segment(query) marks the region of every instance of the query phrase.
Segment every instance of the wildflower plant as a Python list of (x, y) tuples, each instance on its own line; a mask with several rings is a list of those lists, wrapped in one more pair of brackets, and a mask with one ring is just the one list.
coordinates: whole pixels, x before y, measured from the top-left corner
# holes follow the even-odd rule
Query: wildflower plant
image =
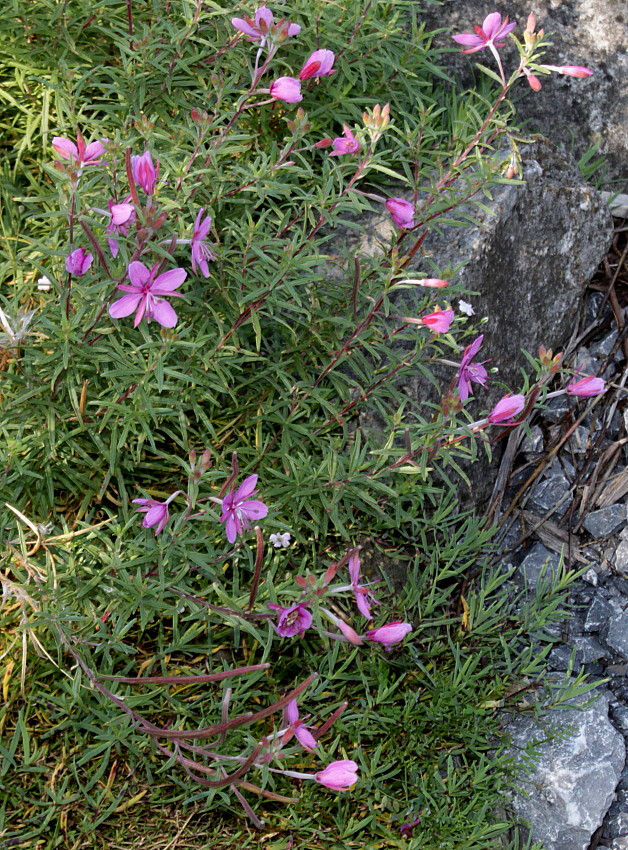
[[(471, 409), (488, 378), (463, 318), (452, 305), (462, 292), (450, 271), (426, 265), (417, 277), (408, 276), (430, 227), (504, 178), (503, 157), (494, 152), (512, 114), (506, 95), (517, 80), (553, 66), (539, 66), (540, 43), (527, 36), (521, 65), (509, 83), (501, 66), (495, 98), (470, 110), (463, 132), (452, 133), (435, 53), (411, 3), (346, 4), (341, 17), (333, 4), (297, 2), (288, 9), (169, 4), (165, 9), (112, 8), (71, 2), (59, 12), (37, 0), (19, 20), (5, 17), (14, 56), (29, 59), (35, 96), (47, 104), (36, 132), (20, 111), (6, 110), (5, 124), (19, 142), (2, 186), (14, 248), (2, 266), (2, 397), (12, 415), (3, 417), (2, 517), (6, 598), (28, 598), (37, 644), (60, 678), (47, 696), (52, 718), (68, 731), (71, 715), (96, 718), (105, 742), (89, 744), (83, 764), (104, 753), (93, 788), (123, 744), (147, 782), (168, 781), (186, 804), (239, 805), (258, 829), (264, 826), (253, 799), (278, 816), (276, 803), (317, 807), (315, 794), (371, 788), (367, 829), (389, 830), (377, 813), (423, 809), (417, 830), (431, 829), (427, 807), (407, 798), (409, 784), (420, 784), (436, 812), (442, 773), (451, 770), (441, 727), (418, 748), (437, 773), (426, 778), (383, 746), (393, 716), (418, 741), (430, 719), (421, 709), (422, 690), (448, 689), (447, 711), (461, 676), (474, 718), (518, 676), (540, 674), (538, 654), (519, 651), (521, 617), (535, 623), (556, 616), (557, 602), (512, 606), (513, 634), (505, 637), (495, 600), (501, 581), (488, 577), (465, 599), (464, 620), (453, 614), (452, 599), (491, 535), (472, 517), (456, 514), (450, 475), (492, 428), (510, 428), (547, 394), (542, 358), (536, 383), (481, 414)], [(374, 208), (389, 213), (396, 229), (381, 256), (354, 256), (334, 242), (334, 227)], [(428, 376), (435, 361), (451, 367), (451, 383), (435, 406), (412, 404), (400, 387), (414, 369)], [(362, 548), (394, 552), (408, 567), (407, 587), (396, 591), (385, 570), (366, 572)], [(512, 26), (489, 20), (465, 45), (497, 52)], [(588, 397), (604, 390), (596, 378), (581, 377), (556, 392)], [(479, 841), (491, 834), (489, 797), (475, 796)], [(495, 746), (489, 735), (473, 753), (471, 772), (481, 775)], [(480, 641), (487, 668), (475, 675), (462, 656)], [(360, 414), (373, 409), (384, 420), (383, 434), (363, 426)], [(353, 834), (343, 804), (339, 838)], [(389, 696), (393, 699), (374, 721), (369, 713)], [(386, 790), (390, 777), (403, 800)]]

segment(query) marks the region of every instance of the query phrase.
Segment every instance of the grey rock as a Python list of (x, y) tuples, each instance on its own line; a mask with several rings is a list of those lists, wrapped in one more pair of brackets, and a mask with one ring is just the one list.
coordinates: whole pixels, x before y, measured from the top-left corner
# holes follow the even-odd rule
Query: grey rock
[(586, 530), (596, 538), (607, 537), (618, 531), (626, 521), (626, 506), (621, 504), (615, 504), (589, 513), (583, 524)]
[[(541, 729), (531, 717), (517, 716), (508, 726), (515, 755), (534, 742), (538, 742), (537, 759), (533, 771), (521, 784), (522, 793), (515, 796), (513, 803), (517, 815), (529, 824), (532, 841), (543, 842), (544, 850), (587, 850), (593, 833), (601, 824), (614, 798), (615, 790), (625, 762), (625, 747), (622, 735), (613, 727), (608, 718), (608, 698), (604, 693), (594, 704), (584, 710), (572, 709), (548, 714), (545, 718), (547, 728)], [(547, 741), (548, 734), (556, 736)]]
[(560, 575), (560, 560), (557, 554), (553, 553), (540, 543), (536, 543), (531, 549), (519, 566), (517, 571), (517, 575), (529, 591), (535, 591), (543, 577), (554, 580)]
[[(618, 334), (617, 330), (613, 330), (601, 339), (590, 346), (590, 353), (594, 356), (604, 359), (608, 357), (613, 349), (618, 338)], [(621, 356), (621, 352), (617, 351), (615, 356), (619, 359)]]
[(599, 583), (599, 578), (597, 573), (595, 569), (591, 567), (582, 577), (583, 581), (586, 582), (594, 587), (597, 587)]
[(628, 660), (628, 609), (613, 618), (610, 624), (606, 638), (606, 643), (616, 652)]
[(561, 469), (551, 468), (546, 475), (534, 488), (527, 504), (535, 512), (544, 514), (564, 499), (555, 510), (555, 515), (560, 517), (566, 513), (572, 500), (571, 496), (564, 498), (569, 492), (571, 484)]
[(544, 445), (543, 433), (541, 427), (538, 425), (534, 425), (531, 429), (530, 435), (526, 435), (522, 441), (521, 446), (521, 451), (528, 457), (538, 457), (543, 451)]
[[(537, 27), (551, 34), (552, 47), (548, 47), (544, 62), (555, 65), (585, 65), (595, 72), (588, 79), (578, 79), (555, 75), (543, 78), (541, 92), (522, 92), (518, 104), (519, 118), (525, 119), (527, 131), (540, 131), (579, 157), (596, 141), (608, 164), (608, 177), (618, 181), (610, 188), (625, 193), (628, 182), (628, 54), (626, 48), (628, 14), (623, 0), (536, 0), (532, 5), (526, 0), (500, 0), (499, 11), (519, 24), (514, 34), (521, 38), (528, 14), (533, 8), (537, 17)], [(451, 47), (451, 32), (470, 32), (474, 24), (480, 24), (491, 7), (481, 0), (445, 0), (443, 6), (427, 6), (423, 18), (429, 27), (442, 27), (445, 19), (447, 28), (435, 41), (438, 46)], [(471, 81), (476, 62), (489, 64), (486, 54), (468, 55), (455, 52), (443, 59), (456, 81)], [(508, 44), (501, 53), (509, 70), (517, 60)]]
[(574, 643), (578, 650), (577, 656), (582, 664), (590, 664), (604, 657), (606, 653), (605, 649), (594, 637), (575, 637)]
[(556, 424), (565, 419), (571, 408), (571, 401), (569, 397), (565, 395), (563, 395), (550, 400), (543, 412), (543, 417), (548, 423)]
[[(573, 652), (567, 645), (563, 644), (552, 649), (549, 655), (548, 660), (549, 665), (553, 670), (562, 672), (568, 670), (571, 663)], [(574, 664), (576, 667), (578, 663), (577, 654), (574, 660)]]
[(596, 594), (587, 612), (584, 624), (584, 631), (588, 633), (601, 631), (609, 622), (613, 614), (613, 609), (609, 602), (602, 596)]
[(628, 540), (622, 535), (615, 551), (614, 557), (612, 561), (616, 567), (621, 572), (628, 572)]
[[(628, 808), (621, 805), (613, 804), (607, 824), (610, 837), (614, 839), (618, 837), (628, 836)], [(616, 807), (615, 811), (612, 810)]]
[(576, 454), (586, 454), (590, 449), (590, 436), (589, 429), (581, 425), (575, 429), (575, 430), (572, 436), (569, 440), (569, 448)]
[(628, 836), (623, 836), (614, 839), (611, 843), (610, 850), (628, 850)]

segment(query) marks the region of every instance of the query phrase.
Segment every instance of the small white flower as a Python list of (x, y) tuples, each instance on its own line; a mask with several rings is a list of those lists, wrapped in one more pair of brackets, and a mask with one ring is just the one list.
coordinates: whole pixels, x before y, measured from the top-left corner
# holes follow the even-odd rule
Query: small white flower
[(37, 284), (38, 284), (37, 289), (42, 291), (46, 291), (50, 290), (51, 286), (51, 282), (49, 278), (48, 279), (45, 275), (38, 279)]
[(275, 548), (285, 548), (290, 546), (291, 540), (291, 534), (288, 532), (280, 534), (270, 534), (269, 539)]
[(459, 301), (459, 311), (469, 316), (474, 316), (475, 312), (472, 305), (461, 299)]

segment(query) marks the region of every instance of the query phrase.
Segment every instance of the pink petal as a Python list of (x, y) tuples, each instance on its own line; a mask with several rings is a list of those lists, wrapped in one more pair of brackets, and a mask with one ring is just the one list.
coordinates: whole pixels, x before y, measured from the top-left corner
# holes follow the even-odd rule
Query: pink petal
[(140, 294), (136, 295), (130, 294), (124, 296), (110, 305), (109, 310), (110, 316), (115, 319), (127, 317), (136, 310), (142, 297)]
[(179, 268), (174, 268), (158, 276), (151, 287), (151, 292), (157, 295), (169, 293), (179, 287), (185, 280), (187, 276), (187, 272), (183, 269)]
[(234, 494), (234, 502), (238, 503), (249, 497), (255, 490), (258, 478), (257, 473), (246, 477)]
[(267, 516), (268, 512), (268, 507), (263, 502), (255, 500), (248, 500), (242, 504), (240, 510), (252, 519), (261, 519)]
[(255, 39), (259, 39), (260, 35), (259, 31), (252, 26), (245, 20), (241, 18), (235, 17), (231, 19), (232, 25), (237, 29), (247, 35)]
[(274, 17), (272, 11), (262, 4), (256, 11), (255, 18), (255, 22), (260, 29), (264, 32), (264, 28), (260, 26), (260, 22), (264, 21), (266, 32), (274, 24)]
[(370, 607), (367, 600), (367, 593), (355, 592), (355, 598), (356, 604), (361, 614), (367, 619), (372, 619), (370, 611)]
[(99, 139), (87, 145), (83, 155), (83, 161), (88, 162), (101, 157), (106, 153), (106, 148)]
[(136, 287), (142, 287), (150, 278), (151, 271), (142, 263), (138, 261), (130, 263), (127, 270), (129, 278)]
[(236, 516), (232, 514), (226, 519), (225, 528), (227, 539), (230, 543), (234, 543), (238, 535), (242, 531), (242, 527)]
[(294, 732), (297, 739), (306, 749), (314, 749), (317, 745), (318, 742), (304, 725), (300, 725), (295, 728)]
[(115, 204), (110, 207), (111, 216), (111, 224), (115, 226), (120, 226), (126, 223), (132, 217), (135, 208), (130, 204), (122, 203), (124, 204)]
[(349, 573), (352, 583), (356, 585), (359, 583), (360, 575), (360, 560), (358, 555), (353, 555), (349, 560), (348, 567)]
[[(292, 725), (292, 724), (296, 723), (299, 718), (299, 713), (296, 699), (293, 699), (286, 708), (285, 713), (286, 719), (288, 723)], [(279, 607), (277, 606), (270, 606), (273, 607)]]
[(156, 320), (162, 326), (170, 328), (176, 326), (178, 319), (177, 314), (172, 306), (167, 301), (159, 299), (154, 299), (154, 303), (151, 307), (150, 313), (150, 317)]
[(488, 39), (494, 38), (500, 32), (502, 21), (501, 14), (497, 12), (492, 12), (484, 20), (482, 27), (483, 30)]
[(64, 137), (54, 137), (52, 140), (52, 146), (58, 154), (67, 159), (73, 158), (75, 161), (79, 161), (79, 153), (76, 144), (70, 140)]
[(469, 33), (464, 33), (455, 35), (451, 38), (459, 44), (472, 47), (481, 47), (485, 45), (485, 39), (475, 34)]

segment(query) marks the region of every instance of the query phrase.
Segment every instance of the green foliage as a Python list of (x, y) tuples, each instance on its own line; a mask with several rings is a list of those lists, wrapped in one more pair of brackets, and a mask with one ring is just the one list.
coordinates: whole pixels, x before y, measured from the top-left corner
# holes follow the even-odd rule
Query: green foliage
[[(167, 730), (200, 728), (278, 703), (312, 671), (319, 675), (299, 702), (320, 727), (346, 701), (347, 707), (310, 756), (290, 740), (274, 764), (305, 772), (344, 757), (360, 762), (359, 795), (342, 797), (321, 814), (321, 786), (303, 781), (299, 805), (277, 804), (295, 785), (264, 762), (255, 766), (261, 812), (284, 838), (296, 833), (313, 847), (400, 846), (486, 848), (508, 830), (493, 814), (499, 794), (511, 781), (511, 762), (496, 739), (498, 708), (541, 685), (544, 657), (530, 642), (560, 613), (563, 585), (523, 605), (487, 567), (469, 581), (491, 539), (476, 519), (460, 513), (452, 480), (477, 450), (477, 432), (451, 386), (441, 389), (432, 373), (433, 362), (460, 356), (468, 320), (459, 315), (448, 333), (432, 334), (419, 320), (458, 295), (454, 281), (444, 294), (406, 281), (428, 228), (473, 220), (455, 211), (505, 179), (503, 156), (495, 151), (513, 116), (504, 92), (443, 93), (443, 76), (414, 2), (296, 2), (284, 13), (304, 27), (300, 36), (285, 41), (263, 82), (297, 71), (315, 46), (335, 50), (336, 74), (305, 82), (300, 110), (254, 91), (257, 46), (235, 36), (229, 19), (243, 10), (202, 3), (14, 2), (0, 13), (8, 48), (0, 62), (0, 116), (6, 154), (0, 190), (2, 229), (8, 248), (0, 266), (0, 306), (9, 328), (0, 355), (2, 386), (0, 519), (8, 662), (2, 715), (6, 834), (54, 847), (111, 840), (137, 804), (212, 811), (210, 846), (249, 846), (231, 814), (238, 807), (229, 787), (202, 787), (183, 772), (180, 750), (165, 747), (148, 723)], [(201, 208), (212, 218), (210, 277), (187, 273), (175, 328), (110, 318), (108, 310), (134, 261), (189, 270), (193, 222)], [(415, 628), (404, 649), (340, 643), (331, 618), (355, 619), (349, 590), (326, 587), (320, 577), (335, 562), (357, 545), (380, 579), (378, 622), (409, 620)], [(292, 532), (291, 549), (273, 550), (250, 530), (233, 545), (226, 541), (219, 500), (251, 473), (269, 510), (262, 532)], [(376, 252), (362, 251), (363, 218), (385, 192), (415, 198), (417, 226), (410, 232), (389, 231)], [(303, 639), (277, 641), (268, 606), (305, 600), (316, 622)], [(219, 744), (226, 759), (239, 759), (282, 728), (279, 710), (271, 717), (238, 728)], [(108, 139), (105, 164), (52, 163), (51, 138)], [(220, 684), (161, 682), (139, 687), (101, 677), (201, 675), (258, 663), (271, 665)], [(169, 523), (158, 536), (142, 526), (131, 500), (147, 496), (162, 502), (177, 491)], [(106, 240), (110, 199), (125, 203), (130, 195), (136, 216), (113, 258)], [(130, 156), (149, 149), (159, 166), (157, 189), (149, 199), (131, 178)], [(346, 123), (362, 144), (359, 154), (335, 158), (315, 143), (339, 135)], [(78, 246), (95, 253), (86, 275), (68, 275), (64, 258)], [(402, 383), (418, 374), (435, 390), (421, 405), (408, 397)], [(424, 812), (411, 840), (399, 838), (401, 819), (418, 808)], [(454, 277), (424, 256), (422, 278)], [(40, 274), (50, 279), (50, 290), (35, 288)]]

